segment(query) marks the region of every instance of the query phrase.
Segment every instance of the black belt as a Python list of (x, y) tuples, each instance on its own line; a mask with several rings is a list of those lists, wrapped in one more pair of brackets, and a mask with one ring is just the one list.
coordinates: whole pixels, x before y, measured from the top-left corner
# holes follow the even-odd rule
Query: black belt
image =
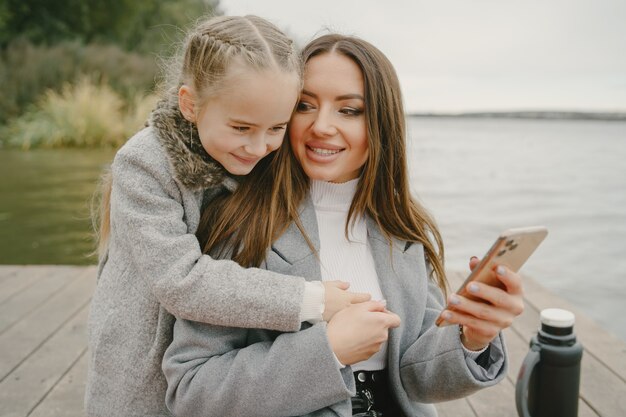
[(360, 371), (354, 372), (354, 376), (356, 384), (356, 394), (352, 399), (352, 412), (354, 417), (401, 417), (404, 415), (398, 406), (391, 392), (386, 370), (378, 371)]

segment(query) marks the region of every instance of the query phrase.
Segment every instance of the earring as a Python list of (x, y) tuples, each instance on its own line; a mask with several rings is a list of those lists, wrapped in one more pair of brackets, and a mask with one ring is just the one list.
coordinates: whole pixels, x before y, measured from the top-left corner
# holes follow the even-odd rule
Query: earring
[(189, 129), (190, 133), (189, 142), (189, 147), (190, 151), (192, 149), (193, 141), (193, 124), (190, 120), (189, 122)]

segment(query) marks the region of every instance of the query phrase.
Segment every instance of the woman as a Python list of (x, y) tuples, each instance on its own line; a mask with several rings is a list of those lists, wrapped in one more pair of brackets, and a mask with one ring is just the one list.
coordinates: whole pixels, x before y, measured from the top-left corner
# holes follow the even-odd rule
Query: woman
[(305, 72), (304, 90), (290, 125), (290, 147), (283, 146), (272, 161), (267, 175), (247, 177), (232, 197), (217, 198), (204, 214), (204, 223), (215, 226), (203, 239), (209, 252), (234, 259), (245, 266), (260, 265), (276, 272), (326, 279), (342, 271), (353, 289), (372, 293), (373, 299), (386, 297), (388, 310), (375, 301), (347, 307), (326, 323), (305, 324), (299, 332), (289, 333), (211, 326), (177, 319), (172, 346), (166, 351), (163, 367), (168, 383), (167, 405), (176, 415), (263, 416), (294, 415), (435, 416), (435, 408), (427, 403), (462, 397), (499, 381), (506, 373), (507, 362), (501, 332), (523, 308), (519, 275), (499, 267), (498, 276), (508, 290), (480, 285), (472, 293), (488, 303), (450, 296), (454, 309), (443, 313), (448, 322), (461, 325), (439, 328), (433, 324), (443, 308), (445, 285), (441, 239), (433, 221), (409, 193), (405, 146), (405, 123), (398, 80), (388, 59), (371, 44), (350, 36), (326, 35), (311, 42), (304, 50)]

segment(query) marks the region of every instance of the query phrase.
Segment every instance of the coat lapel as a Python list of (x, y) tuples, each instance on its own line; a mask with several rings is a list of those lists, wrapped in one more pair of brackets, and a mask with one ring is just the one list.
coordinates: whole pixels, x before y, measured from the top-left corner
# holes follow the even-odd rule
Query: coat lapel
[(268, 256), (267, 263), (268, 269), (287, 274), (301, 276), (310, 281), (321, 279), (321, 272), (317, 256), (320, 247), (318, 227), (312, 200), (307, 196), (300, 209), (300, 219), (307, 235), (310, 241), (314, 246), (316, 253), (312, 252), (306, 240), (296, 225), (292, 222), (287, 229), (274, 243)]
[(392, 238), (392, 244), (393, 250), (392, 252), (389, 243), (382, 234), (374, 221), (367, 216), (366, 221), (368, 236), (368, 242), (370, 245), (379, 281), (383, 294), (387, 300), (389, 309), (393, 311), (392, 307), (400, 301), (402, 292), (403, 294), (404, 281), (408, 279), (403, 268), (398, 267), (403, 264), (404, 250), (404, 243), (397, 239)]
[[(405, 294), (415, 294), (417, 281), (416, 272), (407, 267), (408, 263), (405, 257), (409, 256), (404, 249), (408, 247), (405, 242), (392, 238), (393, 251), (390, 251), (389, 243), (382, 234), (374, 221), (367, 217), (368, 238), (382, 292), (387, 302), (387, 308), (401, 317), (404, 322), (414, 307)], [(399, 363), (400, 350), (403, 331), (402, 327), (390, 330), (388, 344), (388, 364)]]

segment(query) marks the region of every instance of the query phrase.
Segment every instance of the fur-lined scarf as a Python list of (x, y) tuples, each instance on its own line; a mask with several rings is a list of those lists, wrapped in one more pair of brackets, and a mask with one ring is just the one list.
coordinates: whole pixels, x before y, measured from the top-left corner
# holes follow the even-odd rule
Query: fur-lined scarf
[(192, 123), (186, 120), (180, 111), (178, 104), (178, 97), (170, 93), (167, 98), (161, 100), (151, 114), (148, 122), (155, 130), (159, 141), (165, 148), (177, 180), (190, 190), (195, 191), (211, 188), (224, 182), (228, 178), (228, 173), (223, 166), (209, 155), (201, 144), (196, 126)]

